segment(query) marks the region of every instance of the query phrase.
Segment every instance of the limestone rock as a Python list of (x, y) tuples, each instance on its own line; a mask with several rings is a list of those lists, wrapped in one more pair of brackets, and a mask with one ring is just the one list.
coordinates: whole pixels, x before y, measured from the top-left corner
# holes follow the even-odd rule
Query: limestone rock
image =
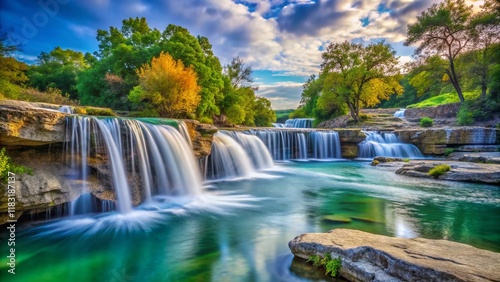
[(483, 250), (467, 245), (444, 240), (434, 240), (419, 238), (412, 239), (396, 238), (372, 234), (356, 230), (340, 229), (335, 229), (327, 233), (309, 233), (298, 236), (289, 242), (289, 247), (295, 256), (307, 259), (312, 255), (324, 256), (329, 252), (333, 258), (340, 256), (342, 261), (340, 273), (343, 277), (351, 281), (500, 281), (500, 275), (497, 264), (500, 260), (500, 253)]
[(65, 141), (65, 119), (66, 115), (56, 110), (47, 108), (49, 104), (21, 102), (22, 101), (0, 101), (0, 145), (9, 146), (36, 146)]
[(434, 107), (418, 108), (410, 108), (406, 109), (405, 114), (405, 118), (420, 118), (427, 117), (435, 119), (436, 118), (455, 118), (460, 108), (460, 103), (454, 103), (452, 104), (447, 104)]
[(189, 132), (193, 147), (193, 151), (197, 159), (200, 159), (207, 156), (211, 153), (211, 148), (213, 140), (213, 135), (219, 130), (215, 126), (208, 124), (202, 124), (195, 120), (182, 120), (185, 122)]
[[(465, 162), (445, 162), (451, 166), (451, 170), (438, 177), (437, 179), (444, 180), (470, 182), (500, 185), (500, 165), (494, 164), (471, 163)], [(442, 162), (428, 161), (419, 161), (415, 162), (413, 161), (405, 165), (396, 171), (397, 174), (415, 177), (432, 178), (428, 173), (432, 168), (443, 163)]]

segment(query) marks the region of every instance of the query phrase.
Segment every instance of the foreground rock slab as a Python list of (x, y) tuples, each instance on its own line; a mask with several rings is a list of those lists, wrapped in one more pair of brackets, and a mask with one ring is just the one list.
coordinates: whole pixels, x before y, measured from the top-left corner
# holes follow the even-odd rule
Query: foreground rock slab
[(289, 247), (295, 256), (307, 259), (312, 255), (318, 255), (323, 257), (326, 253), (330, 253), (333, 258), (340, 256), (342, 260), (340, 274), (345, 278), (351, 281), (500, 281), (500, 271), (498, 271), (498, 265), (500, 261), (500, 253), (479, 249), (468, 245), (442, 240), (434, 240), (419, 238), (412, 239), (396, 238), (373, 234), (355, 230), (343, 229), (335, 229), (327, 233), (309, 233), (298, 236), (289, 242)]

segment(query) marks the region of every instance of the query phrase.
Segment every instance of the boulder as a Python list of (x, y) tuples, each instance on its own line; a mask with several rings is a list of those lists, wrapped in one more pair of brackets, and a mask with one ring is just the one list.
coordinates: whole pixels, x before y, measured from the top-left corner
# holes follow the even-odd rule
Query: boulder
[(26, 102), (5, 100), (0, 102), (0, 145), (7, 146), (37, 146), (61, 142), (65, 142), (65, 119), (66, 115), (56, 110), (40, 106), (46, 106), (51, 104), (30, 103)]
[(202, 124), (195, 120), (183, 120), (186, 125), (192, 142), (194, 155), (195, 155), (197, 159), (200, 159), (207, 156), (211, 154), (211, 148), (213, 140), (213, 135), (219, 130), (215, 126), (208, 124)]
[(339, 274), (350, 281), (500, 281), (500, 273), (497, 268), (500, 260), (500, 253), (479, 249), (468, 245), (444, 240), (433, 240), (421, 238), (407, 239), (377, 235), (355, 230), (341, 229), (335, 229), (327, 233), (309, 233), (298, 236), (289, 242), (289, 247), (295, 256), (306, 259), (313, 255), (323, 257), (329, 252), (332, 258), (340, 257), (342, 262)]

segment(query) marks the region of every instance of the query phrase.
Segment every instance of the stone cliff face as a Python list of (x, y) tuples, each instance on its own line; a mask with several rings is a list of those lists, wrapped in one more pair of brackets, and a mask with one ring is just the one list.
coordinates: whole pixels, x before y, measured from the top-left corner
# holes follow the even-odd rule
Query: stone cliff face
[(488, 149), (495, 150), (496, 145), (500, 144), (500, 130), (493, 128), (471, 127), (459, 127), (457, 128), (419, 129), (403, 129), (395, 131), (403, 142), (407, 143), (411, 143), (415, 145), (425, 154), (443, 154), (447, 148), (451, 148), (463, 151), (468, 149), (471, 150), (484, 150)]
[(447, 104), (434, 107), (420, 108), (409, 108), (405, 110), (405, 118), (417, 118), (419, 119), (424, 117), (428, 117), (434, 119), (439, 118), (437, 119), (450, 118), (455, 118), (460, 108), (460, 103), (455, 103), (451, 104)]
[(65, 119), (66, 115), (52, 109), (42, 108), (40, 104), (35, 104), (17, 101), (0, 101), (0, 145), (7, 146), (35, 146), (44, 145), (52, 143), (64, 142), (65, 138), (65, 128), (66, 124)]
[[(0, 101), (0, 147), (7, 147), (9, 155), (16, 164), (27, 166), (33, 170), (33, 175), (16, 175), (16, 217), (21, 216), (24, 212), (33, 213), (44, 212), (56, 206), (73, 201), (81, 195), (82, 184), (86, 184), (90, 192), (96, 197), (103, 200), (116, 200), (116, 195), (109, 178), (101, 175), (109, 175), (109, 166), (107, 156), (102, 154), (88, 159), (89, 169), (89, 175), (87, 183), (83, 183), (77, 171), (71, 168), (65, 154), (64, 149), (66, 137), (66, 114), (60, 113), (58, 105), (12, 101)], [(201, 124), (197, 121), (191, 120), (185, 120), (193, 146), (194, 155), (198, 158), (202, 158), (210, 154), (212, 139), (217, 128), (211, 125)], [(5, 223), (7, 219), (7, 197), (0, 197), (0, 224)], [(132, 188), (133, 203), (137, 205), (141, 200), (140, 189)], [(140, 187), (140, 179), (129, 179), (132, 187)], [(1, 185), (0, 194), (5, 195), (6, 191), (6, 185)]]

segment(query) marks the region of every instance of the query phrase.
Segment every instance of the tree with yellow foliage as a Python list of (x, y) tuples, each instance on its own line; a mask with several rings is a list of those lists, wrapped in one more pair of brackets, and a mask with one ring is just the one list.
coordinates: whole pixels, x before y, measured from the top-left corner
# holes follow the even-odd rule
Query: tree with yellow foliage
[(401, 94), (403, 89), (399, 82), (401, 77), (399, 71), (397, 58), (395, 56), (395, 52), (390, 45), (383, 42), (366, 46), (346, 41), (342, 43), (331, 43), (322, 55), (323, 60), (322, 67), (322, 71), (325, 78), (323, 89), (323, 93), (318, 100), (318, 106), (321, 107), (322, 103), (333, 103), (339, 105), (346, 104), (352, 117), (356, 122), (359, 121), (359, 109), (365, 107), (370, 107), (378, 105), (381, 100), (388, 99), (391, 94)]
[(160, 56), (152, 59), (151, 65), (147, 64), (143, 65), (137, 72), (139, 79), (139, 86), (134, 87), (128, 96), (129, 100), (135, 103), (144, 103), (147, 109), (155, 111), (160, 117), (185, 118), (192, 118), (200, 101), (200, 94), (201, 87), (198, 85), (196, 72), (190, 67), (185, 67), (182, 61), (173, 59), (169, 54), (161, 52)]

